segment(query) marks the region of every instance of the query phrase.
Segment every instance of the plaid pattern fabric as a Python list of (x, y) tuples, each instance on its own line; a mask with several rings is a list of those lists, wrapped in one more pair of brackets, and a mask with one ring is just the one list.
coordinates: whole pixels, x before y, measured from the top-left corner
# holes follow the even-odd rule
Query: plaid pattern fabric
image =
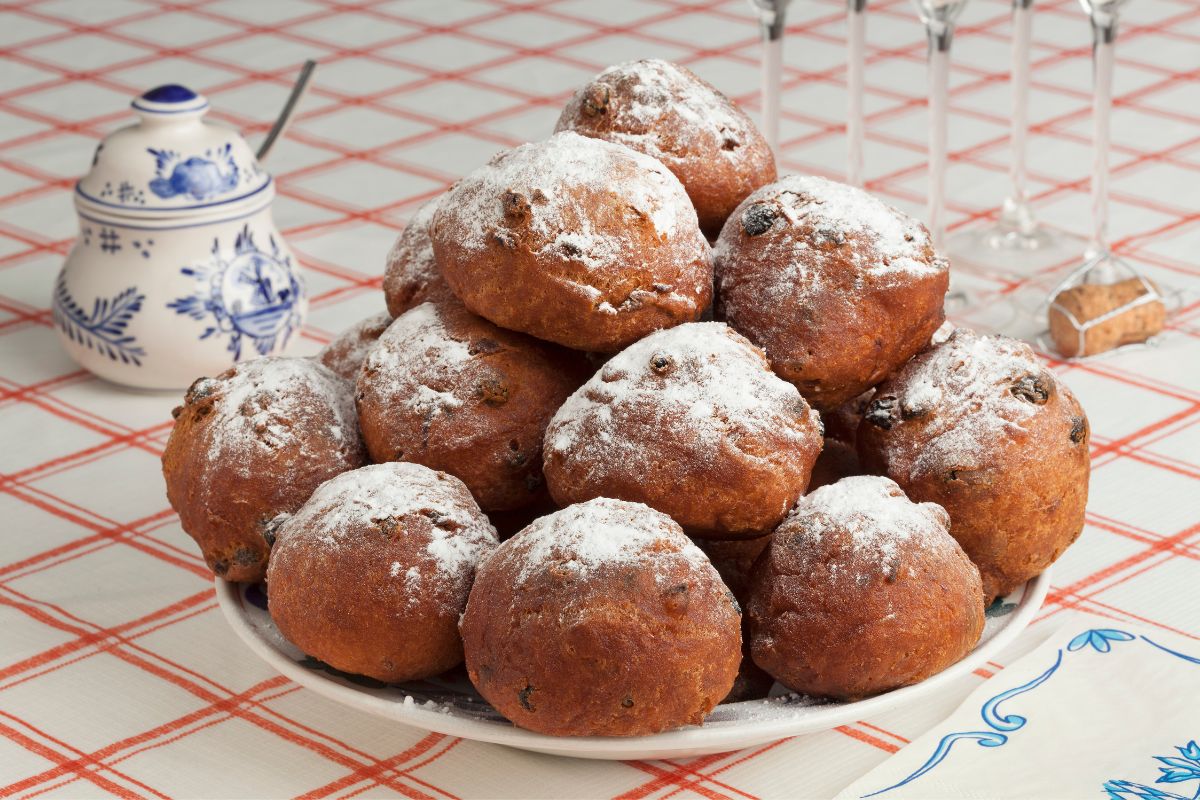
[[(279, 109), (303, 58), (323, 62), (302, 113), (267, 165), (278, 178), (277, 221), (305, 267), (312, 299), (311, 322), (295, 352), (310, 352), (350, 322), (382, 309), (380, 280), (385, 252), (413, 209), (493, 152), (548, 133), (571, 90), (610, 62), (653, 55), (686, 64), (757, 113), (758, 35), (745, 0), (262, 0), (9, 0), (0, 3), (0, 605), (0, 795), (159, 797), (503, 797), (738, 798), (831, 795), (946, 715), (972, 687), (1028, 648), (1055, 618), (1084, 615), (1138, 623), (1200, 638), (1200, 303), (1182, 308), (1160, 347), (1076, 365), (1050, 362), (1082, 399), (1094, 427), (1092, 496), (1085, 533), (1055, 568), (1054, 586), (1039, 622), (1000, 659), (936, 700), (819, 734), (734, 753), (671, 761), (607, 763), (550, 758), (418, 731), (348, 712), (272, 673), (233, 637), (215, 606), (210, 574), (166, 503), (158, 463), (177, 398), (127, 393), (95, 380), (68, 360), (57, 345), (48, 303), (53, 279), (77, 231), (70, 191), (100, 137), (129, 119), (128, 98), (160, 82), (182, 82), (210, 96), (216, 116), (258, 141)], [(1128, 6), (1117, 51), (1111, 227), (1116, 249), (1166, 286), (1196, 286), (1200, 236), (1200, 6), (1193, 0), (1137, 0)], [(1090, 33), (1075, 0), (1039, 0), (1036, 10), (1030, 155), (1033, 193), (1041, 219), (1080, 233), (1088, 231), (1090, 150)], [(955, 228), (994, 213), (1007, 188), (1009, 5), (999, 0), (977, 0), (966, 11), (955, 43), (950, 126), (949, 215)], [(910, 212), (923, 214), (926, 157), (925, 38), (906, 0), (872, 0), (868, 25), (866, 170), (870, 189)], [(784, 83), (782, 169), (840, 176), (844, 158), (844, 4), (799, 0), (791, 5)], [(977, 287), (1004, 292), (1016, 285), (978, 278)]]

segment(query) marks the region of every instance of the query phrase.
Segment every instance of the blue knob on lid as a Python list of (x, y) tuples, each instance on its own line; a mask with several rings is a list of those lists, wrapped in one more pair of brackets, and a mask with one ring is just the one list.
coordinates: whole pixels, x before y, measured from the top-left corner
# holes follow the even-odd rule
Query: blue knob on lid
[(186, 87), (176, 84), (166, 84), (151, 89), (142, 94), (140, 99), (155, 103), (181, 103), (196, 99), (198, 95)]
[(175, 116), (179, 118), (191, 118), (208, 108), (208, 102), (203, 96), (184, 86), (177, 84), (164, 84), (149, 90), (134, 99), (131, 104), (134, 109), (145, 114)]

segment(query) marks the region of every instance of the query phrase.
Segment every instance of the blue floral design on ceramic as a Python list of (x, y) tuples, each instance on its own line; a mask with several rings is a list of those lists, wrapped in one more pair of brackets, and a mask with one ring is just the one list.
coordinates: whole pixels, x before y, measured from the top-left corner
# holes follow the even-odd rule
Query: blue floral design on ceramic
[[(1009, 734), (1024, 727), (1028, 721), (1024, 716), (1001, 713), (1000, 705), (1017, 696), (1034, 690), (1050, 679), (1063, 665), (1064, 649), (1056, 650), (1056, 660), (1046, 671), (1023, 685), (1009, 689), (988, 699), (981, 708), (981, 717), (990, 730), (953, 732), (942, 737), (925, 764), (897, 783), (861, 797), (866, 798), (884, 794), (914, 781), (934, 769), (949, 755), (954, 744), (962, 740), (975, 740), (980, 747), (999, 747), (1007, 743)], [(1142, 641), (1161, 651), (1191, 663), (1200, 664), (1200, 658), (1181, 653), (1158, 643), (1145, 636), (1137, 636), (1125, 631), (1105, 628), (1087, 630), (1072, 638), (1067, 647), (1066, 652), (1081, 652), (1090, 647), (1100, 654), (1110, 653), (1114, 642)], [(1184, 758), (1154, 757), (1168, 766), (1160, 769), (1164, 774), (1157, 782), (1166, 783), (1200, 779), (1200, 747), (1193, 740), (1185, 747), (1177, 749)], [(1200, 787), (1194, 796), (1177, 795), (1151, 787), (1120, 780), (1106, 782), (1103, 787), (1111, 800), (1200, 800)]]
[(273, 236), (269, 238), (269, 251), (259, 249), (247, 224), (236, 236), (232, 256), (228, 258), (222, 255), (218, 238), (213, 239), (212, 258), (207, 264), (181, 267), (181, 273), (196, 279), (197, 287), (193, 294), (172, 301), (166, 305), (176, 313), (210, 323), (198, 337), (202, 340), (215, 336), (229, 336), (229, 349), (236, 361), (242, 357), (244, 339), (248, 339), (258, 355), (265, 355), (284, 345), (301, 322), (297, 305), (303, 296), (303, 288), (292, 267), (290, 256), (284, 255)]
[(126, 333), (128, 326), (136, 314), (141, 310), (146, 296), (138, 292), (136, 287), (131, 287), (110, 298), (95, 298), (90, 314), (72, 298), (66, 284), (64, 276), (60, 274), (55, 287), (53, 307), (53, 317), (56, 324), (72, 341), (104, 354), (112, 360), (140, 367), (145, 354), (144, 348), (137, 343), (136, 338)]
[[(1194, 739), (1186, 745), (1175, 748), (1179, 756), (1157, 756), (1153, 758), (1167, 766), (1158, 768), (1162, 774), (1154, 783), (1180, 783), (1200, 780), (1200, 747)], [(1102, 787), (1110, 800), (1128, 800), (1135, 798), (1142, 800), (1197, 800), (1200, 796), (1200, 785), (1192, 795), (1171, 793), (1155, 787), (1124, 780), (1108, 780)]]
[(207, 200), (237, 188), (242, 172), (232, 156), (232, 145), (227, 143), (215, 151), (206, 149), (204, 156), (195, 155), (185, 159), (176, 151), (148, 148), (148, 152), (156, 158), (156, 177), (149, 182), (149, 189), (160, 198), (167, 199), (178, 196), (186, 196), (198, 201)]

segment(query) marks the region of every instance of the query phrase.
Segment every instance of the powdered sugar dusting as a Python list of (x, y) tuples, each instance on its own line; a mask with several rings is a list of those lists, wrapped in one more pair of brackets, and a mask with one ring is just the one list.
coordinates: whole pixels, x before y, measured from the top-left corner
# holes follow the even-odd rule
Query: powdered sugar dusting
[(687, 237), (701, 241), (695, 211), (677, 178), (658, 161), (624, 146), (564, 131), (538, 143), (525, 144), (501, 154), (456, 185), (440, 207), (453, 222), (453, 236), (460, 246), (472, 251), (482, 251), (495, 239), (511, 238), (505, 203), (516, 213), (523, 231), (532, 234), (531, 248), (544, 258), (578, 262), (590, 270), (621, 267), (624, 260), (635, 257), (635, 240), (630, 234), (630, 224), (611, 224), (615, 212), (633, 214), (649, 220), (664, 242)]
[[(684, 68), (665, 60), (647, 59), (618, 64), (607, 68), (593, 79), (595, 83), (619, 85), (628, 96), (628, 102), (610, 102), (606, 111), (612, 115), (612, 128), (605, 131), (604, 138), (623, 144), (661, 160), (667, 164), (687, 158), (710, 158), (714, 156), (736, 162), (744, 159), (750, 149), (742, 146), (759, 136), (750, 120), (717, 91)], [(585, 100), (587, 87), (570, 99), (559, 124), (569, 126), (580, 117), (579, 107)], [(702, 135), (719, 146), (689, 152)], [(680, 126), (671, 118), (675, 114), (686, 123)]]
[[(864, 278), (887, 279), (894, 277), (937, 275), (949, 269), (946, 260), (928, 257), (931, 245), (928, 231), (920, 223), (863, 190), (815, 176), (789, 175), (752, 193), (729, 221), (713, 252), (723, 291), (740, 280), (740, 270), (723, 270), (733, 253), (734, 243), (742, 239), (746, 215), (760, 214), (758, 221), (766, 246), (758, 258), (779, 266), (772, 283), (752, 299), (756, 303), (766, 299), (800, 302), (828, 291), (835, 284), (856, 290), (864, 287)], [(827, 275), (825, 249), (836, 245), (839, 259), (848, 258), (854, 272), (848, 282), (843, 275)], [(730, 297), (725, 310), (736, 317), (735, 299)], [(853, 237), (853, 247), (841, 247)]]
[(410, 287), (418, 290), (442, 279), (437, 268), (429, 227), (443, 195), (439, 195), (427, 201), (418, 208), (391, 248), (387, 256), (384, 284), (385, 295), (401, 291), (401, 287)]
[(257, 464), (248, 459), (254, 451), (269, 452), (293, 446), (308, 447), (305, 437), (298, 437), (293, 427), (298, 420), (313, 420), (313, 408), (327, 412), (328, 435), (346, 451), (354, 447), (357, 434), (357, 418), (350, 386), (326, 367), (310, 359), (279, 357), (265, 357), (238, 364), (235, 375), (224, 379), (202, 379), (190, 391), (197, 394), (217, 393), (207, 425), (210, 436), (207, 461), (248, 474)]
[(388, 312), (384, 311), (361, 320), (342, 332), (318, 353), (317, 358), (320, 362), (345, 379), (354, 380), (366, 356), (375, 345), (382, 332), (390, 324), (392, 317)]
[(401, 236), (389, 251), (388, 262), (392, 263), (401, 252), (408, 252), (409, 262), (412, 266), (411, 274), (413, 278), (427, 280), (433, 277), (436, 272), (432, 242), (429, 235), (429, 227), (442, 196), (440, 195), (427, 201), (418, 207), (402, 232)]
[(896, 445), (885, 452), (889, 472), (909, 481), (955, 469), (978, 469), (986, 466), (997, 443), (1024, 432), (1023, 425), (1040, 407), (1021, 399), (1010, 390), (1022, 377), (1042, 375), (1046, 372), (1028, 345), (1003, 336), (983, 336), (962, 328), (953, 331), (945, 342), (916, 357), (887, 384), (888, 396), (894, 396), (901, 415), (923, 425), (919, 448)]
[(536, 520), (501, 548), (496, 557), (515, 561), (519, 566), (519, 581), (523, 583), (550, 566), (561, 564), (585, 577), (604, 565), (620, 564), (641, 565), (653, 570), (655, 564), (674, 559), (683, 559), (698, 568), (711, 566), (707, 556), (687, 538), (669, 517), (642, 504), (604, 498), (599, 498), (572, 506)]
[[(429, 419), (461, 407), (468, 398), (456, 396), (455, 391), (464, 391), (475, 383), (461, 379), (466, 371), (478, 369), (470, 354), (468, 342), (458, 340), (451, 335), (436, 304), (424, 303), (404, 313), (394, 321), (383, 334), (364, 362), (364, 372), (370, 372), (374, 391), (394, 398), (411, 410)], [(415, 375), (420, 375), (424, 383), (413, 384)], [(438, 389), (439, 385), (455, 389)]]
[[(434, 521), (423, 549), (440, 576), (457, 579), (469, 571), (498, 544), (495, 529), (473, 503), (465, 487), (456, 479), (419, 465), (401, 461), (366, 466), (337, 476), (321, 485), (304, 505), (279, 528), (277, 546), (285, 546), (290, 537), (303, 537), (327, 547), (361, 546), (361, 531), (385, 520), (423, 514)], [(389, 567), (390, 576), (416, 585), (423, 578), (419, 567), (395, 561)]]
[(873, 243), (877, 258), (863, 261), (860, 266), (870, 274), (885, 274), (890, 272), (933, 273), (946, 270), (945, 264), (929, 263), (922, 253), (929, 241), (928, 233), (918, 221), (883, 202), (873, 195), (851, 186), (816, 176), (798, 176), (792, 175), (777, 181), (779, 208), (790, 224), (795, 225), (803, 221), (821, 235), (836, 237), (852, 232), (863, 234)]
[(934, 346), (939, 345), (946, 341), (957, 327), (953, 322), (947, 319), (942, 324), (931, 336), (930, 344)]
[(420, 569), (415, 565), (408, 568), (405, 572), (405, 580), (406, 592), (414, 593), (420, 590), (422, 583)]
[[(548, 427), (545, 442), (546, 452), (586, 464), (594, 476), (612, 469), (638, 470), (654, 459), (657, 436), (651, 441), (624, 426), (637, 417), (664, 435), (691, 438), (701, 461), (718, 457), (720, 448), (735, 433), (751, 437), (761, 433), (790, 438), (799, 448), (819, 423), (794, 386), (776, 377), (750, 343), (722, 323), (690, 323), (653, 333), (613, 357), (558, 410)], [(799, 409), (807, 409), (807, 425), (787, 425), (783, 420), (796, 420)]]
[(847, 477), (817, 489), (801, 499), (784, 525), (796, 529), (816, 543), (832, 529), (848, 532), (855, 558), (885, 573), (895, 568), (901, 550), (947, 546), (953, 542), (948, 532), (948, 514), (935, 503), (912, 503), (894, 481), (884, 477), (863, 475)]

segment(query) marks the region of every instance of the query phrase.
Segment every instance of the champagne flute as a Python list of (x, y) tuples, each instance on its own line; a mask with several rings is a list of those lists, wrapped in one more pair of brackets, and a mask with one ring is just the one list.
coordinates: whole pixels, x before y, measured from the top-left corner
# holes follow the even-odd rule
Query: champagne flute
[(848, 158), (846, 178), (848, 184), (861, 188), (863, 184), (863, 160), (864, 118), (863, 108), (865, 53), (865, 16), (867, 0), (847, 0), (847, 56), (847, 85), (848, 99), (847, 122)]
[(947, 158), (947, 116), (950, 49), (956, 21), (966, 4), (966, 0), (912, 0), (925, 27), (928, 40), (928, 52), (930, 128), (929, 145), (929, 194), (928, 221), (934, 247), (941, 250), (945, 243), (945, 177)]
[(1085, 255), (1085, 264), (1091, 265), (1092, 282), (1106, 282), (1114, 279), (1125, 270), (1118, 267), (1119, 259), (1112, 254), (1107, 240), (1109, 213), (1109, 155), (1111, 144), (1111, 119), (1113, 88), (1113, 72), (1119, 8), (1127, 0), (1079, 0), (1089, 16), (1093, 34), (1093, 169), (1091, 181), (1091, 197), (1093, 224), (1090, 239)]
[(1143, 291), (1120, 307), (1080, 324), (1068, 310), (1067, 315), (1078, 332), (1077, 353), (1085, 352), (1084, 343), (1087, 328), (1147, 303), (1160, 302), (1168, 310), (1182, 300), (1182, 293), (1175, 291), (1164, 294), (1139, 270), (1113, 253), (1108, 240), (1109, 200), (1109, 154), (1111, 147), (1111, 119), (1113, 92), (1113, 70), (1120, 8), (1127, 0), (1079, 0), (1089, 17), (1093, 34), (1093, 168), (1091, 182), (1092, 230), (1083, 262), (1053, 288), (1042, 300), (1037, 316), (1039, 324), (1050, 308), (1064, 311), (1059, 302), (1060, 292), (1081, 284), (1115, 284), (1120, 281), (1140, 281)]
[(1109, 154), (1111, 147), (1111, 125), (1113, 90), (1113, 70), (1120, 8), (1127, 0), (1079, 0), (1089, 17), (1093, 34), (1093, 166), (1091, 184), (1092, 228), (1089, 243), (1082, 262), (1046, 294), (1042, 294), (1034, 320), (1040, 328), (1044, 329), (1047, 310), (1059, 303), (1059, 293), (1070, 287), (1082, 284), (1114, 284), (1121, 281), (1135, 280), (1141, 282), (1143, 291), (1124, 305), (1078, 326), (1081, 352), (1084, 331), (1091, 325), (1145, 303), (1162, 302), (1169, 308), (1180, 299), (1180, 293), (1170, 291), (1165, 295), (1136, 268), (1113, 253), (1108, 240), (1109, 202)]
[(762, 36), (763, 51), (762, 60), (762, 109), (763, 133), (772, 152), (778, 160), (780, 91), (783, 39), (785, 28), (786, 8), (791, 0), (750, 0), (750, 4), (758, 14)]
[(976, 265), (991, 273), (1027, 276), (1067, 260), (1077, 252), (1077, 239), (1037, 224), (1029, 202), (1027, 183), (1028, 100), (1029, 94), (1033, 7), (1033, 0), (1012, 0), (1012, 26), (1013, 30), (1011, 75), (1012, 99), (1010, 134), (1011, 160), (1009, 173), (1011, 189), (1000, 210), (997, 221), (981, 228), (969, 229), (954, 237), (950, 245), (951, 254), (956, 260)]

